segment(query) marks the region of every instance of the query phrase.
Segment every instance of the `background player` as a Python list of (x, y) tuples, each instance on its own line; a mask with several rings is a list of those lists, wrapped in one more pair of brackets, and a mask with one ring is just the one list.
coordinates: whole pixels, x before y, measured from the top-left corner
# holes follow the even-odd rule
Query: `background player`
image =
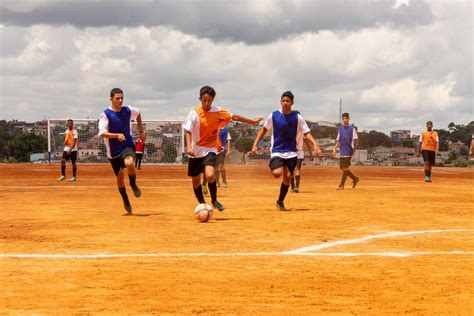
[(73, 175), (70, 181), (77, 181), (76, 172), (77, 174), (77, 156), (78, 146), (77, 148), (78, 142), (78, 131), (74, 128), (74, 124), (72, 119), (67, 119), (67, 128), (68, 128), (65, 132), (64, 148), (62, 157), (61, 162), (61, 176), (56, 180), (61, 181), (66, 180), (66, 161), (71, 160), (73, 172)]

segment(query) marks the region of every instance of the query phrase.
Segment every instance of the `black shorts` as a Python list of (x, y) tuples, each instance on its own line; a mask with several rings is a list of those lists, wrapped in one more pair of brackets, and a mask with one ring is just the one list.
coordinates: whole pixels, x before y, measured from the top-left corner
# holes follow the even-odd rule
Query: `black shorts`
[(427, 150), (422, 150), (422, 154), (424, 162), (429, 162), (430, 165), (434, 166), (435, 164), (435, 151)]
[(223, 151), (216, 155), (216, 165), (220, 165), (225, 163), (226, 154), (226, 150)]
[(111, 164), (115, 174), (117, 176), (120, 170), (121, 169), (125, 168), (124, 159), (127, 157), (131, 157), (135, 160), (135, 152), (134, 148), (130, 147), (127, 147), (120, 155), (114, 158), (110, 159), (109, 160)]
[(272, 157), (269, 163), (269, 166), (272, 171), (281, 167), (287, 167), (289, 170), (292, 175), (293, 173), (297, 163), (297, 157), (289, 158), (287, 159), (279, 157)]
[(143, 157), (143, 153), (136, 153), (136, 158), (138, 159), (142, 159)]
[(352, 157), (340, 157), (340, 163), (339, 161), (340, 168), (347, 168), (351, 166), (351, 161)]
[(302, 164), (304, 160), (303, 158), (298, 158), (297, 161), (296, 166), (299, 170), (300, 168), (301, 170)]
[(69, 155), (67, 151), (63, 151), (62, 159), (63, 159), (67, 161), (70, 159), (73, 163), (77, 161), (77, 151), (71, 151), (71, 152)]
[(198, 176), (202, 173), (204, 172), (205, 166), (211, 166), (215, 167), (216, 165), (216, 154), (211, 152), (204, 157), (198, 158), (194, 158), (190, 157), (188, 163), (188, 176), (193, 177)]

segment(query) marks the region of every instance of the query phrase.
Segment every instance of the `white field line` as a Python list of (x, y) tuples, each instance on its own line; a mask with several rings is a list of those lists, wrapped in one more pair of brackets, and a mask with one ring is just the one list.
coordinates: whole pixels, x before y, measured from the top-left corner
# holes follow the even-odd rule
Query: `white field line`
[(389, 237), (408, 236), (412, 235), (427, 234), (439, 233), (452, 232), (463, 232), (467, 230), (463, 229), (456, 229), (454, 230), (428, 230), (422, 231), (400, 232), (392, 232), (375, 235), (371, 235), (360, 238), (345, 240), (338, 241), (317, 245), (302, 248), (288, 251), (284, 252), (284, 254), (299, 254), (317, 251), (344, 245), (347, 245), (360, 243), (375, 239), (381, 239)]
[(279, 252), (258, 252), (212, 253), (166, 253), (122, 254), (108, 254), (104, 253), (92, 254), (12, 254), (7, 253), (0, 254), (0, 258), (35, 259), (102, 259), (125, 258), (162, 258), (185, 257), (241, 257), (276, 256), (302, 256), (325, 257), (349, 257), (372, 256), (395, 257), (404, 257), (426, 255), (473, 255), (474, 251), (418, 251), (412, 252), (408, 251), (394, 252), (373, 252), (361, 253), (349, 252), (323, 253), (311, 252), (343, 245), (361, 243), (370, 240), (383, 238), (423, 234), (453, 232), (463, 232), (467, 229), (457, 229), (455, 230), (434, 230), (403, 232), (395, 232), (368, 236), (361, 238), (340, 241), (302, 248), (294, 250)]

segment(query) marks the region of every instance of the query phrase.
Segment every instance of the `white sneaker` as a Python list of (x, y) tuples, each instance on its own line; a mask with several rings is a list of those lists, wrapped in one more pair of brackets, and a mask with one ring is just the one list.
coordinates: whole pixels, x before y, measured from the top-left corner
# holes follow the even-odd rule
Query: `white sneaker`
[(74, 175), (70, 180), (71, 181), (77, 181), (77, 179)]
[(64, 176), (59, 176), (61, 177), (57, 178), (57, 181), (62, 181), (66, 180), (66, 177)]

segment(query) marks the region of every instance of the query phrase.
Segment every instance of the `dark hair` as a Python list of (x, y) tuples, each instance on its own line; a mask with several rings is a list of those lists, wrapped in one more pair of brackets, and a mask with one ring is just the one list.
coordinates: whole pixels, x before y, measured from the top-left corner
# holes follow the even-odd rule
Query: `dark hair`
[(294, 100), (294, 96), (292, 92), (290, 91), (286, 91), (281, 95), (281, 99), (283, 99), (283, 97), (287, 97), (291, 99), (292, 103)]
[(344, 118), (344, 117), (349, 118), (350, 118), (349, 113), (345, 112), (346, 113), (343, 113), (341, 117)]
[(433, 122), (431, 121), (427, 121), (426, 124), (429, 125), (433, 125)]
[(207, 94), (211, 96), (214, 99), (216, 95), (216, 93), (215, 89), (211, 87), (206, 85), (207, 86), (203, 86), (200, 90), (200, 97), (201, 97), (205, 94)]
[(67, 122), (73, 122), (73, 120), (72, 119), (68, 119)]
[(123, 91), (119, 88), (113, 88), (110, 92), (110, 97), (113, 98), (115, 94), (120, 93), (124, 94), (123, 93)]

